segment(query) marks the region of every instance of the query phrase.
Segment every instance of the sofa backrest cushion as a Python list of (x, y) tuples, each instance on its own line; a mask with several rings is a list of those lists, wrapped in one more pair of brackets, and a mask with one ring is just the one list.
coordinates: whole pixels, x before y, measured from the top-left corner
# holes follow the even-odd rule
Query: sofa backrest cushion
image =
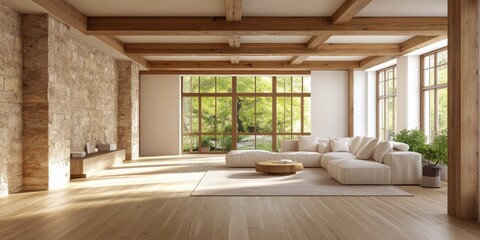
[(283, 140), (281, 143), (280, 153), (281, 152), (287, 152), (298, 151), (298, 140)]
[(372, 157), (373, 159), (374, 160), (380, 163), (383, 163), (383, 159), (386, 154), (393, 151), (393, 144), (389, 141), (379, 141), (379, 142), (373, 153)]
[(349, 139), (347, 138), (338, 138), (336, 139), (330, 139), (329, 142), (332, 152), (348, 152), (350, 151), (349, 144)]
[(298, 151), (302, 151), (317, 152), (318, 138), (319, 137), (313, 136), (298, 136)]
[(392, 140), (393, 146), (393, 148), (400, 151), (408, 151), (409, 149), (409, 145), (404, 143), (393, 141)]
[(373, 153), (374, 152), (379, 140), (375, 138), (376, 139), (369, 139), (367, 143), (360, 149), (356, 155), (358, 159), (366, 160), (371, 158)]
[(356, 137), (352, 138), (350, 149), (351, 152), (355, 154), (357, 151), (358, 153), (359, 146), (362, 139), (361, 135)]
[(322, 154), (324, 153), (331, 152), (331, 148), (329, 143), (329, 139), (324, 139), (320, 138), (318, 139), (317, 152), (318, 152)]

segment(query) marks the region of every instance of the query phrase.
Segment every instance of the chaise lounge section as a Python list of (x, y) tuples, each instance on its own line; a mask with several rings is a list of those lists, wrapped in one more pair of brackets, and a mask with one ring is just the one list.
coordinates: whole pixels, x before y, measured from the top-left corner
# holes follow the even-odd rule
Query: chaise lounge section
[(391, 141), (384, 142), (374, 138), (365, 137), (326, 139), (321, 139), (311, 136), (302, 136), (297, 140), (288, 140), (282, 142), (280, 152), (276, 153), (262, 150), (235, 150), (228, 153), (226, 157), (226, 163), (228, 167), (255, 167), (256, 161), (288, 159), (300, 162), (306, 167), (321, 167), (327, 170), (330, 176), (343, 184), (372, 184), (419, 185), (421, 181), (422, 171), (422, 159), (420, 154), (408, 151), (408, 145)]

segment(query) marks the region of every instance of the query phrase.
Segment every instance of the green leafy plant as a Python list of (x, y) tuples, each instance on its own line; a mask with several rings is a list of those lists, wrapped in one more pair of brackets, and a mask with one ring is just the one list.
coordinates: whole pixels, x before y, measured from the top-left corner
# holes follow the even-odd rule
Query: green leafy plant
[(421, 148), (420, 149), (419, 153), (421, 153), (423, 157), (429, 165), (434, 166), (435, 166), (440, 163), (440, 164), (447, 165), (448, 161), (448, 156), (447, 141), (448, 137), (445, 131), (434, 136), (434, 137), (431, 143), (426, 145)]
[(424, 132), (420, 130), (416, 129), (409, 130), (405, 129), (396, 134), (393, 137), (393, 141), (395, 141), (405, 143), (409, 145), (411, 151), (418, 152), (420, 153), (421, 150), (425, 150), (426, 146), (426, 142), (427, 138)]
[(202, 147), (206, 147), (213, 148), (214, 146), (214, 144), (212, 143), (210, 138), (203, 138), (201, 144)]

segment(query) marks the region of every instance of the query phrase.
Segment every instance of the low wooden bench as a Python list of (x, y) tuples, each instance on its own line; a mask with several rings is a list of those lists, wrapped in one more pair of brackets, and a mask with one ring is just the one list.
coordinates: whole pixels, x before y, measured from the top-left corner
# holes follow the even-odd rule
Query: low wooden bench
[(88, 156), (77, 158), (70, 158), (70, 179), (81, 178), (86, 178), (95, 172), (104, 169), (109, 168), (115, 165), (120, 164), (125, 160), (125, 150), (121, 149), (123, 150), (118, 150), (106, 152), (99, 152), (87, 155)]

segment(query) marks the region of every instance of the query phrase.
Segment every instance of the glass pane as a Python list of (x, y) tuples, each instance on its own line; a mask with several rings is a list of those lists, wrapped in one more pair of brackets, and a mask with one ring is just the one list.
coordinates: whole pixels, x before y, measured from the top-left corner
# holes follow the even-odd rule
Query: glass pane
[(394, 111), (394, 98), (388, 98), (387, 101), (387, 124), (387, 134), (386, 138), (387, 140), (391, 140), (392, 135), (393, 136), (395, 128), (394, 127), (395, 112)]
[(215, 77), (211, 76), (201, 76), (200, 79), (200, 92), (203, 93), (214, 93), (215, 91)]
[(384, 83), (385, 84), (382, 80), (382, 82), (379, 82), (378, 91), (379, 89), (379, 96), (381, 96), (385, 95), (384, 89), (385, 89)]
[(429, 72), (429, 78), (426, 80), (430, 82), (429, 83), (427, 86), (430, 86), (435, 85), (435, 68), (430, 69), (428, 70)]
[(430, 56), (426, 56), (425, 58), (424, 56), (424, 69), (430, 68), (431, 67), (430, 64)]
[(436, 131), (435, 130), (435, 96), (434, 91), (436, 90), (432, 90), (430, 95), (429, 98), (429, 110), (430, 108), (429, 117), (429, 121), (430, 119), (429, 126), (430, 124), (429, 132), (430, 140), (434, 135)]
[(227, 152), (231, 150), (232, 150), (232, 136), (230, 135), (218, 135), (216, 141), (216, 151), (219, 152)]
[(394, 93), (394, 91), (393, 80), (389, 80), (386, 82), (387, 86), (387, 94), (389, 95)]
[(379, 105), (378, 109), (379, 113), (378, 112), (379, 117), (378, 122), (379, 128), (379, 132), (378, 134), (380, 139), (385, 140), (385, 113), (384, 115), (385, 111), (384, 104), (385, 100), (384, 99), (380, 99), (378, 103)]
[(448, 65), (444, 65), (437, 68), (437, 84), (442, 84), (447, 83), (448, 75)]
[(302, 82), (302, 77), (300, 76), (293, 76), (292, 78), (292, 82), (293, 86), (292, 87), (292, 91), (295, 93), (301, 93), (303, 88), (302, 84), (303, 80)]
[(295, 133), (300, 133), (301, 131), (301, 98), (299, 97), (292, 97), (292, 131)]
[(237, 149), (242, 150), (254, 150), (255, 148), (255, 135), (242, 135), (237, 137)]
[(272, 91), (272, 77), (262, 76), (258, 76), (260, 77), (256, 77), (256, 82), (257, 86), (256, 91), (258, 93), (271, 93)]
[(191, 83), (191, 77), (189, 76), (185, 76), (183, 77), (182, 78), (183, 88), (183, 92), (186, 93), (190, 93), (191, 91), (192, 86)]
[(311, 98), (309, 97), (304, 97), (304, 132), (306, 133), (310, 133), (311, 131)]
[(306, 93), (310, 93), (311, 91), (311, 78), (307, 76), (303, 77), (303, 92)]
[(240, 93), (254, 93), (255, 91), (255, 77), (253, 76), (241, 76), (237, 77), (237, 92)]
[(207, 152), (214, 151), (215, 149), (215, 135), (202, 135), (201, 147), (200, 152)]
[(447, 94), (447, 88), (442, 88), (437, 90), (438, 100), (438, 131), (441, 132), (448, 129), (447, 128), (448, 123), (447, 121), (448, 117), (447, 112), (447, 101), (448, 103)]
[(424, 70), (424, 76), (423, 80), (424, 82), (424, 86), (430, 86), (430, 80), (429, 82), (430, 76), (430, 71), (428, 70)]
[(190, 135), (192, 136), (184, 136), (182, 145), (183, 147), (183, 152), (197, 152), (198, 150), (199, 136), (195, 135)]
[(215, 97), (202, 97), (201, 100), (201, 104), (202, 108), (201, 110), (202, 114), (202, 118), (201, 129), (202, 133), (214, 133), (216, 132), (215, 127)]
[(386, 80), (389, 80), (393, 78), (393, 69), (388, 69), (386, 72)]
[(232, 91), (232, 77), (228, 76), (220, 76), (222, 77), (217, 77), (216, 82), (217, 80), (217, 93), (231, 93)]
[(272, 109), (272, 97), (257, 97), (256, 100), (256, 123), (257, 127), (256, 131), (258, 132), (267, 133), (271, 133), (272, 131), (272, 114), (273, 116)]
[(258, 135), (257, 134), (256, 139), (255, 149), (262, 150), (272, 151), (272, 146), (273, 148), (272, 141), (272, 136), (266, 135)]
[(291, 97), (277, 97), (277, 132), (280, 133), (291, 133), (291, 127), (292, 123), (291, 120)]
[(217, 122), (217, 128), (216, 132), (219, 133), (231, 133), (232, 131), (232, 98), (230, 97), (217, 97), (217, 112), (216, 116)]
[(198, 107), (198, 97), (184, 97), (183, 100), (183, 131), (186, 133), (198, 133), (198, 120), (199, 116)]
[(276, 88), (277, 93), (284, 93), (285, 91), (285, 78), (287, 77), (283, 76), (277, 76), (276, 78), (277, 90)]
[(238, 116), (237, 121), (238, 132), (242, 133), (249, 132), (254, 132), (256, 131), (255, 126), (255, 97), (239, 97), (238, 99), (237, 108), (237, 112)]
[(432, 109), (429, 103), (430, 103), (431, 95), (433, 95), (433, 90), (431, 91), (424, 91), (424, 103), (423, 101), (424, 109), (424, 120), (423, 125), (424, 123), (425, 134), (427, 135), (427, 139), (430, 143), (430, 130), (433, 125), (431, 127), (431, 112), (435, 111)]
[(384, 71), (381, 71), (379, 74), (379, 82), (384, 81), (385, 80), (384, 75)]
[(285, 77), (285, 93), (291, 93), (292, 91), (292, 77)]
[(447, 51), (446, 49), (445, 51), (444, 51), (437, 53), (437, 65), (441, 65), (446, 64), (448, 60)]
[(435, 58), (433, 53), (432, 55), (430, 55), (428, 59), (429, 59), (429, 67), (434, 67), (435, 65)]

